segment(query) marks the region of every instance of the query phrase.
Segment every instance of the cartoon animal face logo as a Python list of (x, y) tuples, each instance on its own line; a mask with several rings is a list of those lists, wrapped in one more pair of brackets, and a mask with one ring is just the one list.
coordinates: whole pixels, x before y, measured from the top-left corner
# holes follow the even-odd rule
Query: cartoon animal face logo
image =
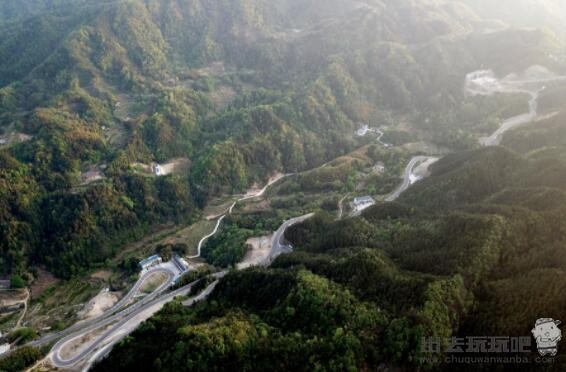
[(561, 321), (550, 318), (541, 318), (536, 321), (535, 327), (531, 331), (536, 340), (538, 350), (541, 356), (548, 354), (553, 356), (556, 355), (558, 348), (558, 343), (561, 339), (561, 331), (558, 327)]

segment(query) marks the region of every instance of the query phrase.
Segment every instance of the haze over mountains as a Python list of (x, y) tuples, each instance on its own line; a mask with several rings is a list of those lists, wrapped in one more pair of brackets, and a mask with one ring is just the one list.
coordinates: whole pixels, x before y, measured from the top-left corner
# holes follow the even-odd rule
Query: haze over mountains
[[(439, 370), (450, 367), (418, 359), (420, 337), (463, 335), (528, 335), (533, 322), (544, 315), (564, 319), (566, 305), (559, 294), (566, 283), (563, 216), (566, 187), (566, 145), (562, 75), (566, 75), (566, 6), (559, 0), (522, 1), (444, 0), (103, 0), (0, 0), (0, 270), (3, 276), (33, 283), (39, 267), (67, 280), (107, 267), (127, 246), (161, 224), (193, 224), (203, 218), (203, 208), (222, 197), (242, 193), (276, 173), (300, 173), (269, 193), (264, 211), (253, 214), (244, 208), (228, 219), (231, 227), (213, 243), (223, 263), (237, 260), (222, 250), (246, 241), (249, 230), (269, 230), (308, 196), (318, 208), (316, 217), (287, 231), (295, 252), (277, 259), (271, 268), (228, 273), (206, 303), (188, 309), (174, 301), (118, 347), (95, 369), (216, 370), (226, 369), (327, 370), (428, 367)], [(431, 168), (431, 176), (408, 189), (397, 202), (374, 206), (356, 218), (336, 219), (328, 214), (338, 200), (322, 200), (325, 192), (382, 194), (390, 192), (409, 157), (424, 153), (443, 158)], [(508, 131), (499, 146), (483, 149), (477, 139), (491, 135), (505, 119), (525, 113), (537, 88), (537, 122)], [(517, 90), (475, 95), (464, 89), (467, 74), (480, 70), (521, 85)], [(393, 178), (357, 182), (365, 161), (382, 163)], [(380, 129), (391, 147), (354, 135), (363, 123)], [(155, 171), (157, 163), (166, 169), (165, 175)], [(552, 369), (565, 365), (559, 357)]]

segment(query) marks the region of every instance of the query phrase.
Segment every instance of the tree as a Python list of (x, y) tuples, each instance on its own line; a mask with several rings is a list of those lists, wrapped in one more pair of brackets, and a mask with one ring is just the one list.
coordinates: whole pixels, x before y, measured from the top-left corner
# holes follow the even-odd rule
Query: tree
[(23, 278), (19, 275), (16, 274), (11, 277), (10, 282), (12, 288), (18, 288), (16, 289), (23, 288), (24, 288), (26, 284)]
[(173, 253), (172, 246), (170, 245), (161, 245), (157, 247), (157, 252), (161, 257), (164, 262), (169, 261), (171, 260)]

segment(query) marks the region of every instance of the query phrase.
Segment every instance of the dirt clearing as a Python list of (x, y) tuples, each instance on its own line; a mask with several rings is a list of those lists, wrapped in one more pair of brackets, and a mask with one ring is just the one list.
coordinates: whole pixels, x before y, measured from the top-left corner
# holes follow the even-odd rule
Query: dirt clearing
[(250, 238), (246, 242), (250, 247), (246, 253), (243, 259), (237, 266), (238, 269), (242, 269), (247, 268), (252, 266), (256, 266), (263, 262), (269, 255), (271, 248), (274, 234), (265, 236)]
[(30, 289), (32, 299), (38, 298), (45, 290), (59, 282), (59, 279), (56, 278), (50, 273), (46, 270), (41, 268), (36, 268), (36, 277), (31, 286)]
[(118, 299), (118, 293), (110, 292), (106, 287), (98, 294), (88, 302), (82, 310), (77, 314), (80, 319), (89, 319), (97, 317), (103, 314), (106, 310), (110, 309), (113, 305), (117, 303)]

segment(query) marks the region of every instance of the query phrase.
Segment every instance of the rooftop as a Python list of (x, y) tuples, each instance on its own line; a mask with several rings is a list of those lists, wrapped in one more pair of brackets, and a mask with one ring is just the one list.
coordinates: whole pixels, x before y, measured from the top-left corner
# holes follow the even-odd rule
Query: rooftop
[(375, 200), (370, 196), (365, 196), (361, 197), (356, 197), (354, 200), (354, 204), (360, 204), (375, 203)]
[(161, 259), (162, 258), (158, 255), (153, 255), (139, 262), (140, 266), (144, 266), (148, 264), (156, 261)]

